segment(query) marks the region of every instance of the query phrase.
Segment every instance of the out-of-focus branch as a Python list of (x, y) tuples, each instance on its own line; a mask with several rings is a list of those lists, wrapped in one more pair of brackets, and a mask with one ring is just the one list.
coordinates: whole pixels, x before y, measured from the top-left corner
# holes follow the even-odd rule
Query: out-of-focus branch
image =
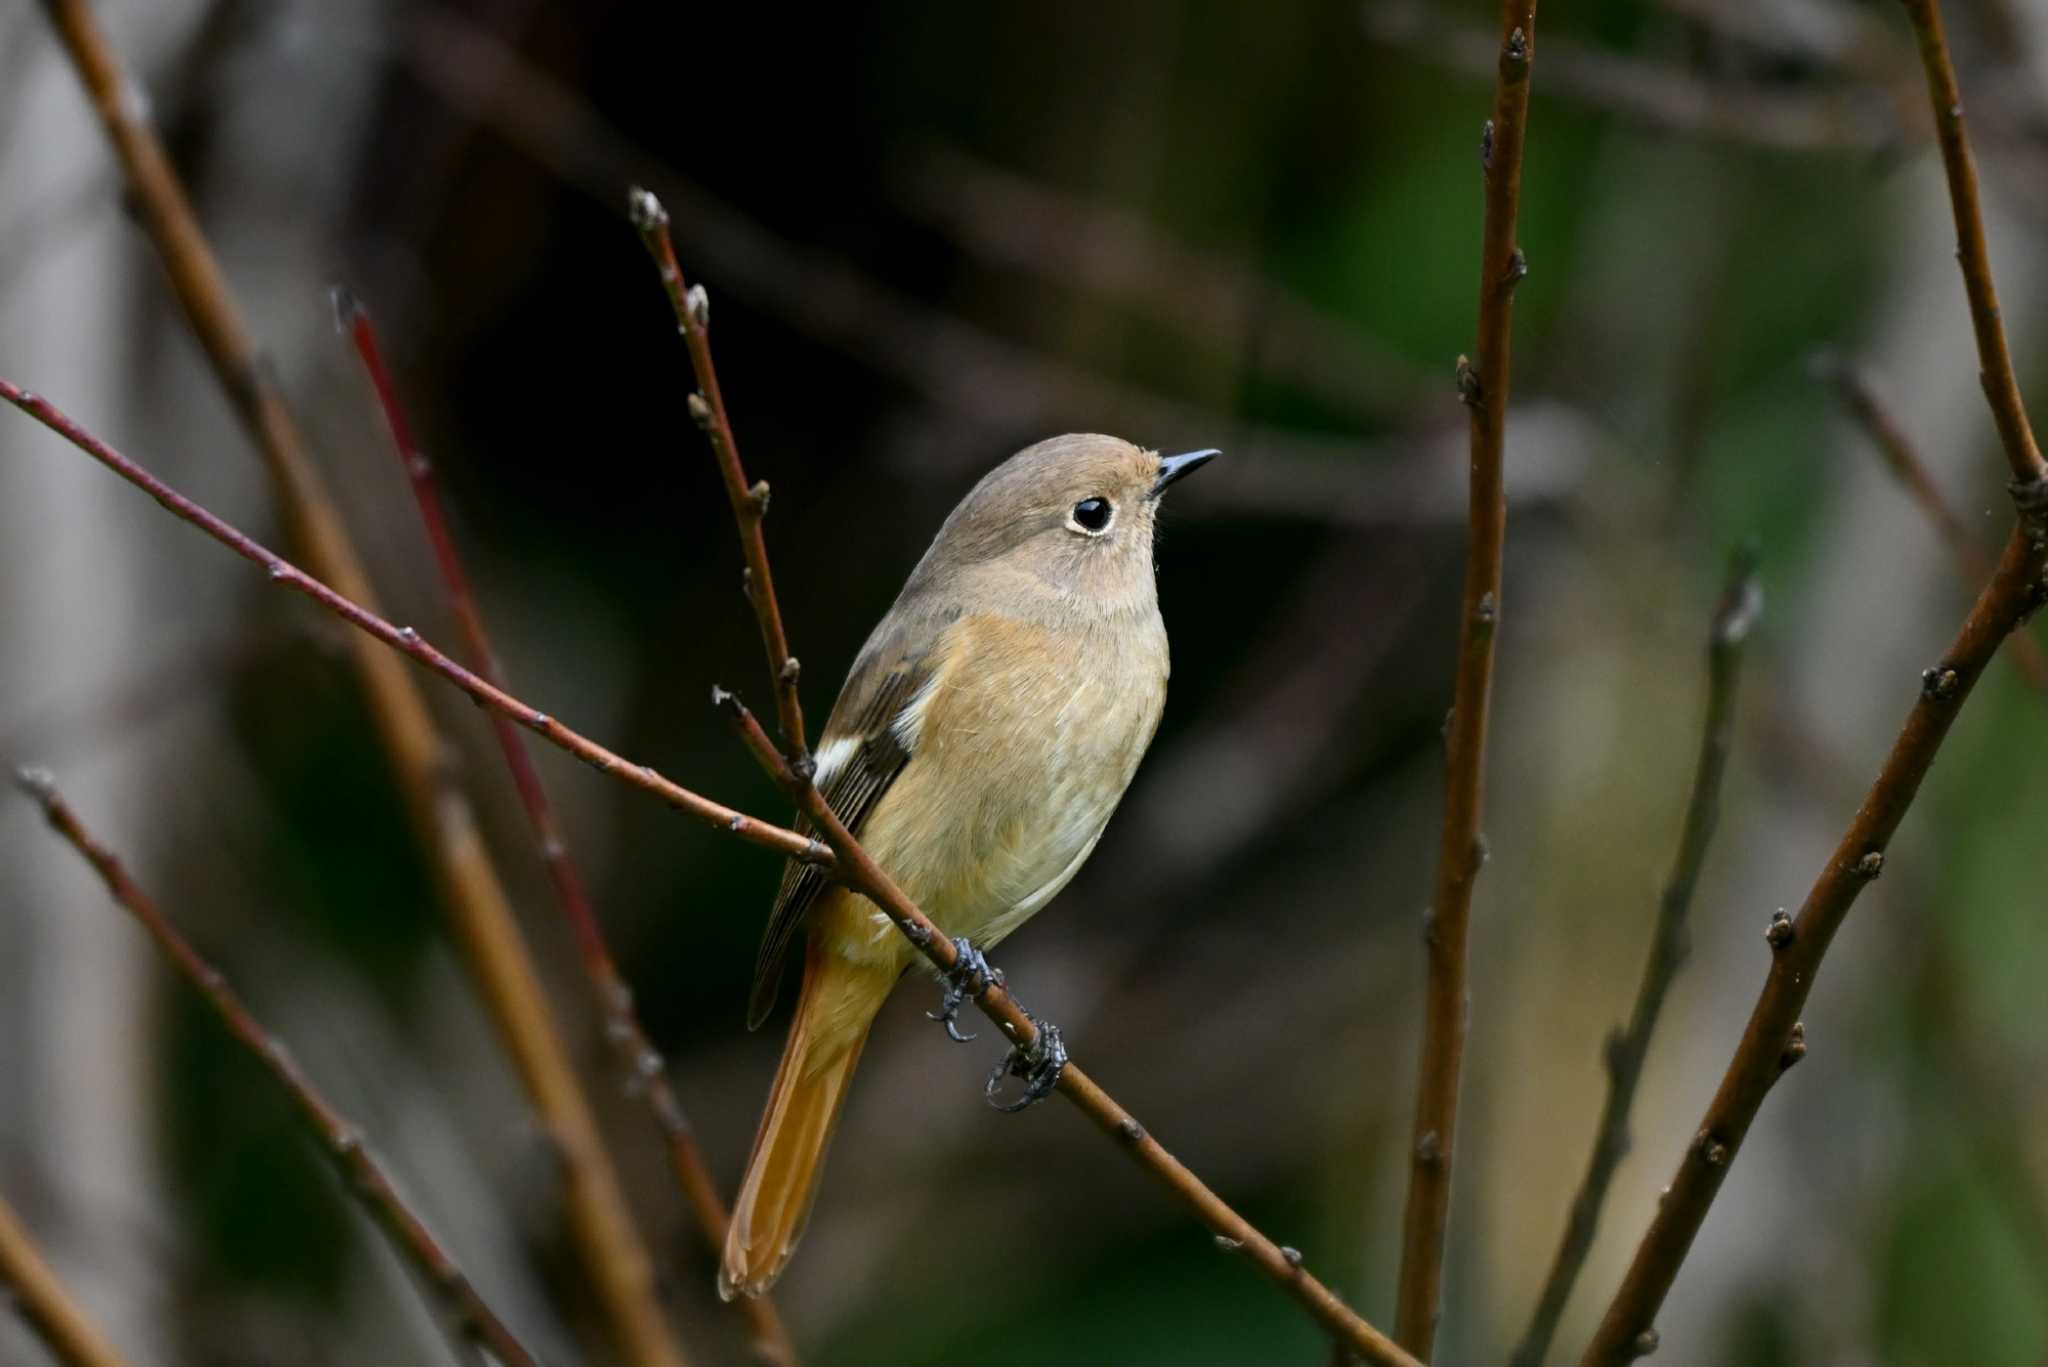
[[(491, 716), (494, 734), (533, 832), (558, 903), (575, 936), (588, 985), (610, 1041), (660, 1129), (676, 1180), (714, 1254), (722, 1247), (729, 1216), (659, 1050), (655, 1049), (638, 1017), (632, 989), (620, 973), (524, 738), (509, 717), (496, 711)], [(472, 668), (485, 680), (502, 688), (502, 670), (484, 624), (478, 600), (458, 552), (432, 463), (418, 441), (368, 315), (346, 291), (336, 290), (337, 323), (353, 345), (374, 390), (418, 508)], [(765, 1296), (741, 1298), (736, 1305), (748, 1321), (755, 1355), (763, 1362), (794, 1367), (797, 1353), (772, 1300)]]
[[(1724, 82), (1703, 79), (1681, 68), (1596, 50), (1552, 37), (1545, 44), (1546, 93), (1610, 111), (1648, 128), (1785, 152), (1878, 151), (1900, 144), (1906, 132), (1891, 104), (1877, 90), (1825, 90), (1808, 93), (1750, 81)], [(1492, 78), (1497, 50), (1495, 37), (1477, 26), (1444, 19), (1418, 0), (1373, 0), (1361, 7), (1367, 37), (1478, 80)]]
[(1431, 1358), (1441, 1306), (1443, 1265), (1463, 1056), (1468, 1026), (1467, 944), (1473, 888), (1486, 852), (1482, 833), (1485, 757), (1506, 528), (1504, 437), (1511, 378), (1513, 290), (1528, 270), (1516, 237), (1535, 34), (1536, 0), (1503, 0), (1492, 117), (1482, 129), (1481, 158), (1485, 185), (1476, 364), (1459, 358), (1459, 388), (1470, 411), (1469, 528), (1453, 704), (1447, 731), (1446, 782), (1439, 854), (1425, 935), (1427, 970), (1409, 1189), (1405, 1214), (1396, 1328), (1398, 1340), (1419, 1358)]
[[(562, 1155), (569, 1229), (615, 1342), (635, 1367), (677, 1367), (683, 1361), (655, 1294), (653, 1270), (504, 891), (464, 796), (445, 776), (445, 747), (419, 689), (395, 657), (356, 637), (351, 657), (417, 837), (435, 872), (475, 978), (521, 1081)], [(367, 574), (258, 348), (157, 135), (144, 116), (145, 104), (84, 0), (44, 0), (115, 151), (137, 211), (166, 268), (175, 295), (233, 405), (266, 462), (291, 544), (317, 577), (357, 604), (374, 602)]]
[[(614, 207), (620, 185), (640, 184), (660, 194), (700, 272), (715, 271), (727, 293), (782, 318), (799, 331), (891, 377), (973, 437), (919, 453), (919, 472), (927, 477), (938, 460), (973, 461), (986, 440), (1031, 439), (1084, 422), (1101, 430), (1128, 432), (1153, 444), (1213, 444), (1219, 422), (1230, 422), (1231, 469), (1216, 468), (1179, 508), (1181, 517), (1200, 516), (1204, 507), (1329, 523), (1443, 522), (1463, 513), (1463, 482), (1437, 477), (1463, 461), (1439, 459), (1435, 431), (1401, 445), (1257, 424), (1125, 385), (997, 336), (891, 289), (835, 254), (807, 247), (775, 234), (692, 182), (601, 118), (581, 96), (488, 31), (440, 5), (410, 7), (394, 55), (428, 92), (475, 120), (550, 173), (597, 202)], [(1576, 487), (1586, 467), (1585, 452), (1602, 438), (1585, 417), (1550, 405), (1542, 420), (1518, 418), (1519, 499), (1554, 498)]]
[(1938, 0), (1903, 0), (1918, 39), (1957, 231), (1957, 258), (1962, 271), (1980, 363), (1982, 381), (2023, 508), (2038, 512), (2048, 507), (2048, 471), (2027, 418), (2012, 363), (1990, 265), (1974, 162), (1965, 131), (1962, 97), (1947, 46)]
[(1764, 1099), (1781, 1073), (1806, 1050), (1799, 1017), (1828, 948), (1861, 891), (1882, 871), (1886, 846), (1903, 820), (1955, 717), (2002, 642), (2048, 598), (2041, 576), (2048, 552), (2041, 459), (2011, 371), (1984, 244), (1974, 176), (1961, 124), (1961, 103), (1933, 0), (1904, 0), (1920, 39), (1962, 245), (1960, 254), (1983, 367), (1984, 385), (2014, 478), (2011, 489), (2020, 517), (1995, 568), (1947, 653), (1922, 675), (1920, 694), (1877, 777), (1795, 917), (1776, 917), (1766, 933), (1774, 955), (1771, 970), (1728, 1069), (1584, 1357), (1581, 1367), (1612, 1367), (1655, 1349), (1654, 1321)]
[(1032, 276), (1060, 290), (1089, 290), (1171, 326), (1204, 346), (1251, 337), (1246, 363), (1368, 423), (1382, 423), (1389, 412), (1410, 406), (1426, 386), (1417, 366), (1395, 348), (1226, 256), (1189, 247), (1135, 210), (1077, 195), (996, 167), (935, 141), (902, 158), (893, 178), (897, 199), (912, 215), (944, 231), (974, 258)]
[(711, 352), (708, 331), (710, 302), (703, 286), (690, 286), (683, 277), (668, 230), (668, 214), (654, 194), (637, 187), (629, 193), (628, 213), (657, 269), (686, 345), (698, 389), (689, 398), (690, 415), (709, 440), (737, 525), (746, 566), (744, 579), (747, 595), (755, 611), (768, 662), (784, 749), (800, 771), (809, 765), (799, 690), (800, 666), (789, 649), (762, 529), (771, 493), (766, 481), (750, 483), (743, 468)]
[(42, 770), (23, 769), (19, 786), (40, 804), (47, 820), (97, 871), (115, 902), (132, 915), (154, 941), (181, 977), (200, 994), (229, 1032), (285, 1089), (299, 1115), (335, 1166), (346, 1190), (366, 1209), (400, 1256), (412, 1266), (429, 1309), (450, 1323), (464, 1342), (482, 1349), (509, 1367), (532, 1367), (536, 1360), (479, 1295), (459, 1266), (405, 1201), (367, 1146), (361, 1132), (313, 1086), (286, 1047), (257, 1021), (220, 973), (181, 936), (108, 848), (96, 841)]
[(1717, 823), (1721, 785), (1732, 744), (1733, 716), (1744, 645), (1761, 612), (1762, 599), (1753, 552), (1739, 552), (1708, 636), (1709, 681), (1706, 718), (1678, 851), (1661, 896), (1649, 954), (1628, 1025), (1609, 1036), (1604, 1055), (1610, 1082), (1588, 1166), (1571, 1208), (1567, 1226), (1528, 1328), (1510, 1360), (1511, 1367), (1541, 1367), (1595, 1236), (1602, 1206), (1616, 1169), (1630, 1148), (1629, 1115), (1657, 1020), (1669, 989), (1689, 951), (1686, 919), (1711, 836)]
[(124, 1359), (77, 1302), (38, 1249), (25, 1225), (4, 1200), (0, 1200), (0, 1290), (58, 1361), (68, 1367), (122, 1367)]
[[(1845, 360), (1824, 355), (1815, 361), (1817, 372), (1832, 383), (1855, 421), (1865, 432), (1887, 466), (1927, 516), (1948, 551), (1961, 579), (1967, 584), (1982, 583), (1991, 576), (1992, 563), (1940, 489), (1902, 424), (1879, 396), (1866, 375)], [(2010, 643), (2010, 660), (2028, 684), (2039, 692), (2048, 693), (2048, 653), (2034, 635), (2023, 629), (2014, 633)]]
[[(872, 861), (837, 820), (807, 777), (799, 777), (753, 718), (734, 702), (731, 710), (756, 758), (793, 792), (805, 814), (825, 836), (825, 842), (750, 817), (697, 795), (643, 765), (632, 764), (466, 669), (408, 628), (399, 628), (343, 597), (161, 481), (63, 415), (46, 401), (0, 378), (0, 397), (28, 413), (176, 515), (267, 572), (270, 581), (303, 594), (377, 640), (412, 657), (492, 711), (505, 715), (571, 753), (713, 826), (789, 856), (830, 866), (846, 883), (880, 906), (935, 963), (950, 969), (958, 955), (949, 942)], [(1239, 1251), (1301, 1304), (1330, 1332), (1370, 1363), (1417, 1367), (1419, 1362), (1355, 1313), (1305, 1268), (1298, 1251), (1278, 1245), (1258, 1231), (1149, 1135), (1140, 1123), (1070, 1063), (1062, 1073), (1058, 1089), (1193, 1210), (1226, 1250)], [(975, 1001), (1015, 1046), (1028, 1049), (1038, 1040), (1038, 1027), (999, 983), (989, 983)]]

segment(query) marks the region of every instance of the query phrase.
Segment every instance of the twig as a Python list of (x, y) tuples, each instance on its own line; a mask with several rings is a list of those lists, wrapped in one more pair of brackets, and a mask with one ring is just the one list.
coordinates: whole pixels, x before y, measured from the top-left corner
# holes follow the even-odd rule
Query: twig
[(1473, 886), (1484, 859), (1483, 817), (1484, 767), (1506, 522), (1503, 464), (1505, 416), (1510, 393), (1512, 298), (1527, 267), (1515, 241), (1535, 34), (1536, 0), (1503, 0), (1493, 115), (1483, 128), (1484, 220), (1476, 365), (1460, 357), (1458, 384), (1471, 413), (1469, 527), (1453, 706), (1447, 730), (1447, 773), (1440, 847), (1426, 931), (1425, 1013), (1396, 1319), (1398, 1341), (1419, 1357), (1430, 1358), (1441, 1306), (1444, 1246), (1450, 1196), (1461, 1069), (1468, 1025), (1467, 944)]
[[(637, 1014), (633, 990), (620, 973), (524, 738), (506, 714), (491, 714), (494, 735), (526, 813), (558, 903), (575, 936), (584, 972), (608, 1039), (623, 1062), (634, 1092), (644, 1097), (662, 1135), (676, 1180), (714, 1254), (722, 1247), (729, 1216), (660, 1052), (654, 1047)], [(336, 323), (351, 342), (372, 385), (417, 504), (472, 668), (485, 680), (502, 688), (502, 670), (482, 619), (480, 605), (457, 550), (433, 466), (417, 438), (367, 312), (345, 290), (335, 290)], [(797, 1353), (772, 1300), (765, 1296), (740, 1298), (735, 1303), (749, 1323), (754, 1353), (762, 1362), (796, 1367)]]
[(1963, 275), (1980, 363), (1982, 381), (2019, 496), (2032, 499), (2036, 509), (2044, 497), (2043, 480), (2048, 472), (2025, 413), (2006, 338), (1989, 259), (1974, 163), (1965, 132), (1962, 97), (1946, 42), (1938, 0), (1902, 0), (1920, 48), (1957, 231), (1957, 258)]
[[(1991, 576), (1992, 563), (1940, 489), (1908, 434), (1871, 385), (1868, 376), (1844, 359), (1825, 354), (1815, 359), (1817, 373), (1832, 383), (1858, 425), (1862, 427), (1891, 471), (1934, 525), (1962, 580), (1967, 584), (1983, 583)], [(2027, 683), (2036, 690), (2048, 694), (2048, 652), (2031, 632), (2015, 631), (2010, 643), (2010, 658)]]
[(786, 856), (831, 866), (835, 856), (821, 841), (764, 822), (703, 797), (577, 733), (482, 678), (424, 640), (414, 628), (398, 627), (338, 592), (184, 496), (73, 421), (44, 398), (0, 378), (0, 397), (45, 425), (122, 478), (147, 493), (165, 509), (266, 571), (271, 583), (306, 596), (376, 640), (408, 656), (456, 686), (481, 705), (520, 724), (598, 769), (651, 793), (707, 825)]
[[(177, 516), (266, 571), (271, 582), (302, 594), (376, 639), (411, 657), (491, 710), (507, 716), (568, 752), (712, 826), (788, 856), (832, 867), (846, 883), (880, 906), (936, 964), (951, 968), (955, 955), (950, 941), (941, 936), (846, 832), (807, 780), (799, 779), (749, 713), (739, 712), (757, 759), (809, 799), (798, 799), (830, 845), (724, 807), (621, 757), (475, 675), (407, 628), (399, 628), (343, 597), (138, 466), (47, 403), (0, 378), (0, 397), (28, 413)], [(1361, 1318), (1305, 1269), (1297, 1254), (1268, 1240), (1169, 1153), (1074, 1064), (1061, 1076), (1060, 1091), (1195, 1212), (1213, 1234), (1284, 1288), (1328, 1330), (1372, 1363), (1419, 1367), (1418, 1361)], [(991, 983), (977, 1003), (1013, 1043), (1029, 1047), (1037, 1029), (1004, 988)]]
[(125, 1360), (76, 1301), (38, 1249), (26, 1227), (5, 1201), (0, 1199), (0, 1294), (0, 1300), (10, 1300), (57, 1361), (69, 1367), (122, 1367)]
[[(446, 777), (445, 746), (420, 691), (397, 659), (356, 637), (351, 654), (372, 719), (397, 781), (413, 829), (433, 868), (472, 972), (522, 1083), (561, 1155), (569, 1230), (614, 1340), (634, 1367), (680, 1367), (682, 1360), (656, 1297), (652, 1263), (632, 1224), (620, 1184), (467, 799)], [(179, 304), (270, 472), (290, 543), (316, 576), (355, 603), (374, 603), (367, 574), (256, 344), (134, 87), (85, 0), (44, 0), (119, 159), (133, 203), (164, 264)]]
[(1753, 551), (1738, 552), (1708, 636), (1709, 685), (1706, 717), (1679, 847), (1661, 897), (1651, 947), (1627, 1028), (1610, 1034), (1604, 1052), (1610, 1085), (1586, 1172), (1571, 1208), (1568, 1223), (1528, 1328), (1510, 1361), (1512, 1367), (1541, 1367), (1595, 1236), (1602, 1206), (1616, 1169), (1630, 1148), (1629, 1114), (1655, 1027), (1669, 988), (1688, 953), (1686, 918), (1718, 815), (1721, 784), (1731, 747), (1734, 707), (1745, 642), (1762, 609)]
[(258, 1022), (216, 968), (181, 936), (108, 848), (96, 841), (42, 770), (24, 769), (19, 776), (19, 786), (39, 803), (49, 824), (94, 867), (114, 900), (142, 925), (181, 977), (202, 995), (229, 1032), (286, 1090), (300, 1116), (338, 1170), (344, 1188), (364, 1206), (402, 1258), (411, 1265), (430, 1307), (456, 1328), (465, 1342), (483, 1349), (510, 1367), (532, 1367), (536, 1360), (489, 1307), (453, 1259), (403, 1199), (367, 1147), (360, 1131), (313, 1086), (285, 1045)]
[(1767, 934), (1774, 955), (1771, 970), (1728, 1069), (1582, 1361), (1583, 1367), (1610, 1367), (1652, 1351), (1658, 1342), (1653, 1322), (1771, 1085), (1807, 1049), (1799, 1016), (1829, 945), (1863, 888), (1882, 871), (1885, 848), (1906, 813), (1961, 706), (2004, 640), (2048, 597), (2040, 578), (2048, 552), (2040, 456), (2019, 396), (1999, 321), (1954, 78), (1937, 14), (1930, 0), (1905, 0), (1920, 39), (1957, 218), (1966, 284), (1984, 370), (1984, 386), (2014, 479), (2011, 489), (2020, 517), (1991, 576), (1946, 654), (1923, 674), (1920, 693), (1883, 767), (1795, 917), (1774, 919)]
[(687, 348), (698, 389), (689, 398), (690, 414), (709, 440), (737, 523), (746, 566), (744, 584), (758, 622), (769, 665), (784, 749), (800, 771), (809, 765), (799, 690), (800, 665), (789, 649), (762, 530), (771, 492), (766, 481), (749, 483), (742, 465), (709, 345), (709, 298), (702, 285), (689, 286), (682, 275), (668, 230), (669, 216), (653, 193), (636, 187), (629, 195), (629, 215), (655, 263)]

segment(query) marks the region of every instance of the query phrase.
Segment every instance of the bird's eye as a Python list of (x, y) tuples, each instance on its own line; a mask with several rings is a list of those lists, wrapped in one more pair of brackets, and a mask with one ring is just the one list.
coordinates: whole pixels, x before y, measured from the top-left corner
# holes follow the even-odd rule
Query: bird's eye
[(1076, 504), (1072, 510), (1071, 521), (1076, 528), (1090, 535), (1100, 534), (1109, 526), (1114, 513), (1114, 506), (1109, 500), (1099, 497), (1091, 497)]

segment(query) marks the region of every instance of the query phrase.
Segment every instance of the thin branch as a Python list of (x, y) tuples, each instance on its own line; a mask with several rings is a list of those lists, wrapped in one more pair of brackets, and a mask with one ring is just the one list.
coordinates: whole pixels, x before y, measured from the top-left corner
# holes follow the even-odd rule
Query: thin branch
[[(950, 940), (940, 934), (843, 828), (806, 778), (799, 778), (749, 713), (734, 709), (756, 757), (796, 794), (806, 816), (816, 823), (830, 845), (712, 802), (638, 764), (631, 763), (466, 669), (408, 628), (398, 628), (328, 588), (82, 429), (44, 400), (0, 378), (0, 397), (26, 412), (179, 517), (266, 571), (271, 582), (305, 595), (332, 613), (445, 678), (486, 708), (505, 716), (600, 769), (711, 825), (788, 856), (832, 867), (845, 883), (880, 906), (936, 965), (949, 969), (957, 957)], [(1305, 1307), (1329, 1332), (1373, 1364), (1419, 1367), (1418, 1361), (1365, 1321), (1303, 1267), (1298, 1251), (1279, 1246), (1255, 1229), (1149, 1135), (1139, 1123), (1071, 1062), (1061, 1075), (1059, 1090), (1189, 1207), (1228, 1250), (1240, 1252)], [(976, 1001), (1012, 1043), (1027, 1048), (1037, 1039), (1037, 1027), (1000, 984), (990, 983)]]
[(128, 482), (145, 491), (165, 509), (266, 571), (271, 583), (306, 596), (376, 640), (408, 656), (462, 690), (481, 706), (507, 717), (596, 768), (648, 792), (707, 825), (788, 857), (831, 866), (835, 856), (819, 840), (764, 822), (703, 797), (565, 727), (548, 714), (510, 695), (425, 641), (413, 628), (396, 626), (302, 570), (214, 514), (190, 500), (73, 421), (44, 398), (0, 378), (0, 397), (45, 425)]
[(132, 915), (157, 944), (178, 974), (201, 995), (230, 1033), (287, 1091), (299, 1115), (335, 1166), (346, 1190), (363, 1205), (396, 1250), (413, 1268), (430, 1309), (455, 1326), (464, 1341), (487, 1352), (510, 1367), (532, 1367), (536, 1360), (491, 1309), (450, 1255), (398, 1193), (390, 1178), (371, 1154), (360, 1131), (313, 1086), (283, 1042), (270, 1034), (254, 1017), (219, 972), (181, 936), (108, 848), (96, 841), (42, 770), (24, 769), (18, 777), (21, 788), (39, 803), (47, 820), (97, 871), (115, 902)]
[(652, 192), (636, 188), (629, 195), (629, 215), (656, 265), (687, 348), (698, 389), (688, 399), (692, 418), (708, 436), (739, 531), (746, 567), (744, 583), (756, 615), (772, 679), (784, 749), (801, 770), (809, 765), (799, 690), (800, 665), (789, 649), (762, 530), (771, 492), (766, 480), (750, 483), (743, 468), (708, 342), (709, 300), (703, 285), (688, 286), (680, 269), (668, 229), (668, 214)]
[[(1993, 564), (1940, 489), (1909, 435), (1875, 390), (1866, 375), (1845, 360), (1831, 356), (1816, 357), (1817, 372), (1833, 384), (1855, 421), (1861, 426), (1888, 467), (1933, 524), (1962, 580), (1967, 584), (1982, 583), (1990, 577)], [(2008, 648), (2013, 665), (2034, 690), (2048, 694), (2048, 652), (2031, 632), (2023, 630), (2014, 633)]]
[(1629, 1116), (1651, 1040), (1666, 995), (1690, 948), (1686, 919), (1719, 811), (1720, 791), (1732, 741), (1734, 707), (1745, 642), (1761, 612), (1762, 600), (1753, 552), (1738, 553), (1708, 636), (1709, 685), (1706, 717), (1678, 851), (1660, 900), (1650, 951), (1627, 1028), (1609, 1035), (1605, 1053), (1609, 1087), (1588, 1166), (1571, 1208), (1568, 1224), (1527, 1330), (1510, 1361), (1512, 1367), (1541, 1367), (1595, 1236), (1602, 1206), (1615, 1172), (1630, 1147)]
[(35, 1244), (27, 1228), (4, 1200), (0, 1200), (0, 1294), (0, 1299), (11, 1302), (57, 1361), (69, 1367), (123, 1367), (125, 1360), (75, 1300)]
[(2048, 550), (2041, 460), (2014, 380), (1999, 321), (1955, 80), (1932, 0), (1904, 0), (1920, 37), (1959, 230), (1962, 263), (1990, 402), (2014, 481), (2010, 487), (2020, 516), (1999, 560), (1948, 652), (1922, 675), (1920, 694), (1880, 772), (1795, 917), (1774, 919), (1766, 933), (1774, 955), (1770, 973), (1726, 1073), (1582, 1361), (1583, 1367), (1612, 1367), (1655, 1349), (1654, 1321), (1754, 1118), (1777, 1078), (1806, 1051), (1800, 1015), (1829, 944), (1864, 887), (1882, 871), (1885, 851), (1970, 691), (2005, 639), (2048, 599), (2041, 577)]
[(2025, 412), (2006, 338), (1991, 269), (1974, 164), (1965, 130), (1962, 97), (1947, 45), (1938, 0), (1902, 0), (1918, 41), (1951, 199), (1958, 240), (1957, 257), (1963, 275), (1981, 368), (1981, 378), (2008, 461), (2016, 490), (2030, 508), (2039, 509), (2048, 497), (2048, 472)]
[[(654, 1047), (637, 1014), (634, 993), (618, 968), (523, 735), (506, 714), (492, 713), (494, 735), (532, 829), (558, 903), (575, 936), (585, 976), (607, 1037), (620, 1057), (635, 1092), (644, 1097), (662, 1135), (676, 1180), (714, 1255), (722, 1247), (729, 1216), (660, 1052)], [(350, 340), (374, 390), (422, 518), (471, 667), (487, 682), (503, 687), (503, 672), (484, 625), (480, 606), (457, 549), (432, 462), (419, 443), (367, 312), (346, 291), (335, 291), (337, 324)], [(796, 1367), (797, 1351), (771, 1299), (763, 1295), (734, 1302), (749, 1323), (754, 1354), (761, 1362)]]
[[(634, 1367), (679, 1367), (683, 1360), (655, 1294), (653, 1265), (633, 1225), (619, 1182), (503, 888), (462, 791), (446, 780), (445, 746), (416, 682), (390, 654), (357, 637), (350, 645), (364, 700), (483, 997), (523, 1085), (561, 1154), (568, 1228), (615, 1342)], [(43, 0), (117, 155), (136, 212), (165, 265), (173, 291), (226, 394), (269, 469), (290, 544), (314, 575), (357, 604), (374, 603), (369, 578), (250, 331), (135, 88), (85, 0)]]
[(1503, 459), (1505, 417), (1510, 395), (1512, 298), (1527, 267), (1515, 240), (1535, 38), (1536, 0), (1503, 0), (1493, 115), (1483, 128), (1484, 218), (1476, 365), (1460, 357), (1458, 386), (1471, 412), (1469, 528), (1453, 705), (1447, 736), (1447, 774), (1438, 862), (1425, 935), (1427, 962), (1424, 1021), (1396, 1320), (1398, 1341), (1421, 1358), (1430, 1358), (1441, 1311), (1443, 1266), (1462, 1063), (1468, 1025), (1467, 944), (1473, 887), (1485, 856), (1482, 825), (1485, 758), (1506, 523)]

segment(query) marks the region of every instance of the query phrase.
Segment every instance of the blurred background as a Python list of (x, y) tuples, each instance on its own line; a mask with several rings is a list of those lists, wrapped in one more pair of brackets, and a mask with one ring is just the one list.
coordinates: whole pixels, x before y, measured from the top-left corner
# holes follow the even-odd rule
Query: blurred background
[[(776, 490), (768, 539), (813, 718), (945, 513), (981, 471), (1024, 443), (1077, 428), (1227, 456), (1172, 497), (1159, 569), (1176, 670), (1160, 738), (1091, 864), (1000, 958), (1021, 995), (1165, 1143), (1380, 1324), (1391, 1320), (1463, 534), (1465, 428), (1452, 363), (1472, 342), (1494, 12), (1470, 3), (781, 6), (114, 0), (95, 6), (135, 75), (394, 619), (455, 642), (404, 478), (327, 303), (345, 281), (373, 313), (433, 457), (514, 691), (711, 796), (779, 820), (787, 811), (705, 704), (714, 681), (769, 702), (723, 491), (683, 403), (691, 384), (666, 302), (621, 210), (633, 182), (665, 197), (685, 270), (709, 288), (721, 375), (750, 471)], [(1694, 908), (1692, 950), (1650, 1054), (1634, 1136), (1554, 1360), (1575, 1360), (1733, 1047), (1765, 971), (1768, 916), (1801, 901), (1972, 592), (1812, 365), (1822, 347), (1864, 368), (1986, 549), (2009, 523), (1911, 37), (1895, 5), (1838, 0), (1603, 0), (1546, 9), (1537, 45), (1508, 452), (1511, 519), (1442, 1362), (1499, 1362), (1524, 1325), (1592, 1142), (1603, 1035), (1628, 1012), (1687, 790), (1705, 696), (1704, 635), (1729, 548), (1754, 537), (1769, 608), (1750, 651), (1722, 822)], [(610, 1361), (562, 1226), (558, 1169), (498, 1047), (370, 729), (337, 627), (16, 414), (0, 414), (0, 760), (51, 765), (81, 811), (351, 1113), (495, 1303), (550, 1361)], [(1809, 1059), (1770, 1099), (1660, 1321), (1664, 1358), (1687, 1364), (2038, 1364), (2048, 1350), (2048, 927), (2041, 889), (2048, 699), (2002, 668), (1974, 696), (1809, 1007)], [(22, 800), (0, 805), (0, 1186), (93, 1314), (139, 1364), (442, 1362), (433, 1324), (274, 1092)], [(868, 1053), (807, 1243), (777, 1295), (810, 1364), (1317, 1363), (1318, 1332), (1063, 1105), (997, 1117), (978, 1095), (996, 1043), (951, 1047), (901, 991)], [(176, 308), (73, 71), (37, 6), (0, 13), (0, 369), (259, 536), (282, 536), (263, 470)], [(741, 1024), (776, 864), (551, 751), (538, 756), (617, 953), (722, 1184), (736, 1181), (782, 1038)], [(531, 840), (476, 709), (426, 684), (593, 1096), (682, 1340), (698, 1363), (742, 1361), (742, 1333), (593, 1013)], [(2023, 381), (2042, 378), (2048, 293), (2048, 4), (1955, 0), (1947, 7), (1982, 167), (1993, 256)], [(0, 1315), (0, 1362), (43, 1360), (16, 1320)]]

